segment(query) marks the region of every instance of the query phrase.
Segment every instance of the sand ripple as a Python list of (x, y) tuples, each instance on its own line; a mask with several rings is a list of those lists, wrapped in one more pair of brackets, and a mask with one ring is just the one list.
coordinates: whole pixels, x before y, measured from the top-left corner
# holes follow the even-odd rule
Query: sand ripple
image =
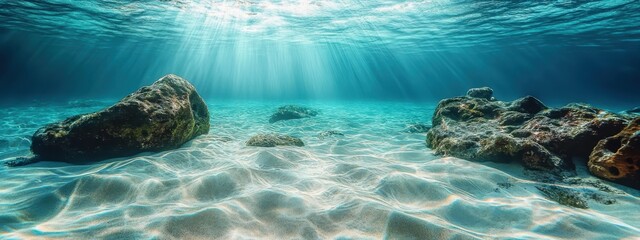
[[(459, 159), (434, 156), (424, 145), (424, 134), (404, 133), (405, 125), (416, 122), (428, 123), (433, 106), (392, 103), (352, 103), (348, 104), (308, 103), (322, 111), (319, 117), (268, 124), (269, 113), (277, 107), (277, 103), (220, 103), (211, 105), (212, 129), (210, 135), (202, 136), (174, 151), (151, 153), (85, 165), (44, 162), (17, 168), (0, 167), (0, 238), (70, 238), (142, 239), (149, 238), (172, 239), (380, 239), (478, 239), (511, 238), (530, 239), (553, 238), (589, 239), (596, 238), (630, 238), (640, 235), (640, 217), (636, 213), (640, 202), (639, 191), (611, 184), (616, 193), (604, 193), (593, 187), (581, 187), (593, 192), (605, 194), (616, 201), (612, 205), (589, 200), (589, 210), (564, 206), (546, 198), (535, 188), (539, 183), (527, 178), (517, 164), (478, 164)], [(43, 106), (6, 109), (16, 114), (1, 116), (0, 155), (5, 160), (28, 152), (28, 137), (38, 126), (76, 113), (80, 110), (61, 107)], [(243, 143), (254, 134), (272, 132), (287, 134), (301, 138), (307, 146), (267, 148), (247, 147)], [(318, 137), (319, 132), (329, 130), (341, 131), (345, 136)], [(579, 175), (586, 176), (579, 168)]]

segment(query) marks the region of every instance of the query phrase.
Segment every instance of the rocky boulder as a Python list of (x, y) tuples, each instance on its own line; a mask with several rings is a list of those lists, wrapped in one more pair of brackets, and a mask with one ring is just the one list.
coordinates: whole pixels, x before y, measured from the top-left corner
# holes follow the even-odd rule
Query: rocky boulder
[(567, 159), (573, 156), (587, 159), (596, 143), (605, 138), (614, 135), (621, 131), (627, 124), (628, 120), (613, 113), (584, 104), (570, 104), (563, 107), (555, 109), (550, 109), (534, 116), (532, 119), (524, 123), (519, 127), (519, 131), (526, 132), (531, 135), (527, 139), (535, 141), (560, 157)]
[(627, 120), (615, 114), (585, 105), (571, 104), (559, 109), (550, 109), (537, 99), (529, 96), (510, 102), (496, 101), (489, 96), (494, 92), (486, 88), (468, 90), (467, 96), (444, 99), (438, 104), (432, 120), (433, 126), (427, 134), (426, 144), (437, 153), (475, 161), (489, 161), (506, 162), (518, 159), (528, 169), (560, 172), (573, 167), (571, 157), (587, 157), (599, 140), (616, 134), (626, 125)]
[(147, 151), (161, 151), (177, 148), (197, 136), (208, 133), (210, 127), (208, 110), (206, 104), (189, 82), (175, 75), (166, 75), (151, 85), (142, 88), (124, 98), (112, 106), (98, 112), (74, 116), (60, 122), (51, 124), (37, 130), (32, 139), (31, 150), (39, 159), (83, 163), (109, 158), (128, 156)]
[(591, 173), (599, 177), (625, 185), (640, 189), (640, 118), (636, 118), (625, 128), (622, 131), (615, 135), (599, 141), (589, 158), (588, 166)]
[(305, 107), (293, 105), (284, 105), (286, 106), (279, 107), (275, 113), (273, 113), (269, 120), (270, 123), (274, 123), (279, 121), (286, 120), (305, 118), (315, 116), (319, 113), (314, 110)]
[(541, 101), (534, 97), (530, 96), (526, 96), (526, 97), (521, 98), (514, 101), (509, 104), (508, 109), (508, 110), (526, 114), (535, 114), (546, 109), (548, 109)]
[(480, 98), (484, 99), (491, 100), (493, 95), (493, 89), (492, 89), (488, 87), (483, 87), (481, 88), (475, 88), (469, 89), (467, 93), (467, 97), (474, 98)]
[(288, 146), (305, 146), (302, 140), (298, 138), (290, 136), (277, 134), (258, 134), (249, 139), (246, 143), (247, 146), (264, 147)]

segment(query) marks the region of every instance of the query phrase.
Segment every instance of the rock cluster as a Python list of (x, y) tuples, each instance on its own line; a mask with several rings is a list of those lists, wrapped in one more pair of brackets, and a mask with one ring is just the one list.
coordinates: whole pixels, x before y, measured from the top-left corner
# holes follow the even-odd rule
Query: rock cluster
[(197, 136), (208, 133), (210, 126), (208, 108), (193, 86), (187, 81), (175, 75), (168, 75), (163, 77), (150, 86), (146, 86), (127, 96), (112, 106), (98, 112), (74, 116), (57, 123), (50, 124), (36, 131), (32, 138), (31, 150), (39, 159), (81, 163), (109, 158), (128, 156), (147, 151), (159, 151), (177, 148)]
[[(304, 146), (303, 142), (300, 138), (279, 134), (259, 134), (252, 137), (246, 142), (246, 146), (263, 147), (290, 146)], [(280, 121), (312, 117), (318, 115), (317, 111), (309, 108), (295, 105), (286, 105), (278, 108), (275, 113), (272, 114), (269, 120), (269, 123), (274, 123)], [(328, 132), (324, 134), (328, 136), (342, 133), (336, 132)]]
[(276, 112), (272, 114), (269, 120), (270, 123), (274, 123), (279, 121), (304, 118), (315, 116), (319, 113), (314, 110), (305, 107), (293, 105), (284, 105), (286, 106), (279, 107)]
[[(427, 134), (426, 144), (437, 153), (475, 161), (489, 161), (506, 162), (518, 159), (528, 169), (541, 170), (559, 173), (573, 168), (572, 157), (586, 158), (590, 156), (596, 145), (607, 145), (599, 141), (620, 133), (629, 123), (629, 118), (584, 104), (570, 104), (560, 108), (548, 108), (536, 98), (529, 96), (510, 102), (496, 101), (493, 97), (491, 88), (469, 89), (467, 96), (444, 99), (437, 106), (432, 121), (433, 126)], [(616, 162), (626, 162), (628, 156), (632, 156), (631, 165), (635, 164), (633, 169), (625, 165), (625, 170), (619, 170), (615, 178), (628, 185), (627, 176), (638, 182), (638, 175), (629, 174), (626, 169), (638, 170), (637, 156), (630, 155), (628, 148), (616, 148)], [(614, 178), (591, 169), (595, 175), (608, 179)], [(619, 137), (627, 146), (634, 141), (623, 140), (629, 138)], [(595, 163), (604, 161), (589, 161)], [(634, 136), (627, 134), (623, 136)]]

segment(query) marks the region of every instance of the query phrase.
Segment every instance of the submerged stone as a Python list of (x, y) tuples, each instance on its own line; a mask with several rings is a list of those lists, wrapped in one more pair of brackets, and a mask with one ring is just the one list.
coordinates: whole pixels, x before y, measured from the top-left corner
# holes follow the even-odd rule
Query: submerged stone
[(74, 116), (57, 123), (50, 124), (36, 131), (32, 138), (31, 151), (42, 159), (49, 160), (82, 163), (111, 158), (128, 156), (147, 151), (161, 151), (177, 148), (197, 136), (208, 133), (210, 127), (209, 122), (209, 113), (205, 103), (196, 91), (193, 85), (178, 76), (170, 74), (161, 78), (153, 84), (142, 88), (124, 98), (112, 106), (98, 112)]
[(249, 139), (246, 143), (247, 146), (265, 147), (288, 146), (305, 146), (302, 140), (298, 138), (286, 135), (274, 134), (258, 134)]
[(501, 125), (505, 126), (510, 125), (519, 125), (532, 118), (532, 115), (530, 114), (514, 111), (506, 111), (501, 114), (500, 126)]
[(590, 106), (582, 104), (570, 104), (561, 108), (542, 112), (523, 124), (520, 129), (528, 131), (533, 134), (528, 138), (540, 144), (560, 157), (565, 158), (576, 157), (587, 158), (597, 143), (602, 139), (614, 135), (623, 129), (627, 125), (627, 120), (615, 114)]
[(285, 106), (279, 107), (275, 113), (273, 113), (269, 120), (270, 123), (274, 123), (279, 121), (286, 120), (305, 118), (315, 116), (319, 113), (318, 112), (309, 108), (293, 105), (287, 105)]
[(585, 209), (589, 208), (587, 202), (584, 198), (580, 192), (567, 188), (555, 186), (537, 186), (536, 188), (542, 192), (545, 197), (558, 203), (562, 205), (579, 208)]
[(583, 104), (571, 104), (558, 109), (549, 109), (536, 98), (529, 96), (510, 102), (490, 101), (488, 93), (480, 94), (481, 90), (471, 89), (467, 95), (476, 97), (457, 97), (441, 100), (435, 111), (432, 121), (434, 125), (428, 132), (426, 142), (428, 147), (434, 149), (436, 153), (474, 161), (491, 161), (500, 162), (519, 161), (528, 169), (548, 171), (558, 173), (573, 169), (572, 157), (586, 158), (599, 140), (617, 134), (626, 124), (628, 120), (615, 114)]
[(530, 96), (528, 96), (512, 101), (509, 107), (509, 110), (520, 112), (522, 113), (535, 114), (543, 110), (547, 109), (547, 108), (541, 101), (534, 97)]
[(15, 167), (22, 166), (38, 162), (41, 160), (39, 157), (34, 156), (31, 156), (27, 157), (18, 157), (5, 162), (4, 163), (5, 166), (11, 167)]
[(466, 95), (471, 98), (480, 98), (484, 99), (491, 100), (493, 95), (493, 89), (492, 89), (488, 87), (483, 87), (479, 88), (475, 88), (469, 89)]
[(615, 135), (599, 141), (589, 158), (588, 166), (591, 173), (599, 177), (638, 189), (640, 189), (640, 118), (636, 118), (625, 128), (619, 133)]
[(513, 129), (503, 127), (503, 125), (515, 125), (520, 124), (532, 117), (527, 114), (507, 110), (508, 104), (500, 101), (490, 101), (478, 98), (453, 98), (440, 101), (432, 120), (434, 126), (427, 132), (427, 146), (434, 149), (436, 153), (474, 161), (485, 161), (508, 162), (514, 160), (520, 160), (528, 168), (540, 170), (556, 170), (566, 167), (566, 163), (549, 152), (538, 144), (529, 140), (523, 135), (514, 136), (509, 134)]

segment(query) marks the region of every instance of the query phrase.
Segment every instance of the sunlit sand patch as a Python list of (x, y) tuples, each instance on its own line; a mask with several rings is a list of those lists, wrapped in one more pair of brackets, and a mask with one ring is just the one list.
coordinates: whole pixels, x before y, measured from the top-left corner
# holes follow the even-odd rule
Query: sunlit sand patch
[[(318, 238), (360, 238), (369, 239), (390, 238), (446, 239), (509, 238), (622, 238), (640, 235), (639, 217), (627, 213), (635, 210), (640, 202), (637, 191), (615, 185), (607, 184), (621, 193), (610, 193), (617, 201), (609, 206), (589, 200), (589, 209), (580, 209), (561, 205), (545, 197), (536, 187), (540, 183), (526, 177), (519, 164), (476, 163), (457, 158), (436, 156), (424, 146), (424, 134), (404, 132), (408, 119), (420, 119), (428, 124), (430, 118), (424, 114), (434, 107), (394, 103), (348, 106), (317, 103), (313, 106), (324, 111), (315, 119), (285, 121), (276, 125), (268, 123), (268, 110), (263, 118), (255, 117), (264, 107), (260, 104), (241, 106), (222, 102), (210, 107), (213, 116), (211, 133), (195, 139), (176, 150), (157, 153), (147, 153), (85, 165), (43, 162), (21, 167), (0, 167), (0, 234), (7, 238), (167, 238), (171, 239)], [(258, 132), (275, 132), (300, 136), (307, 144), (303, 147), (247, 147), (243, 143)], [(30, 133), (39, 125), (59, 118), (52, 113), (49, 118), (36, 119), (33, 129), (0, 128), (10, 136)], [(335, 138), (317, 138), (318, 132), (337, 128), (345, 135)], [(65, 115), (72, 115), (80, 110), (68, 109)], [(578, 191), (586, 187), (562, 186)], [(42, 107), (39, 111), (61, 111)]]

